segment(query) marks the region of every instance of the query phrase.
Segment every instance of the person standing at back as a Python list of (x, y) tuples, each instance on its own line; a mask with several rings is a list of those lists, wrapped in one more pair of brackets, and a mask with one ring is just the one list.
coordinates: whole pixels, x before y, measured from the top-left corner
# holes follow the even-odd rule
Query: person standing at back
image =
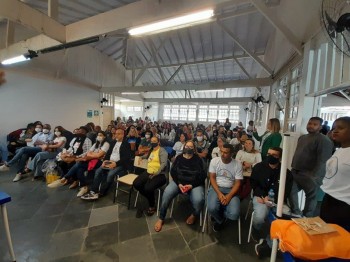
[(260, 151), (262, 156), (262, 160), (265, 160), (267, 156), (268, 149), (274, 147), (279, 147), (281, 143), (282, 139), (282, 137), (280, 133), (279, 134), (280, 128), (280, 123), (278, 119), (276, 118), (272, 118), (268, 121), (266, 129), (267, 128), (263, 135), (259, 136), (256, 129), (254, 127), (254, 130), (253, 135), (256, 140), (260, 141)]
[(320, 133), (323, 120), (318, 117), (311, 117), (308, 122), (307, 127), (308, 134), (303, 135), (299, 137), (295, 153), (293, 157), (292, 164), (293, 185), (290, 197), (292, 211), (294, 214), (301, 215), (301, 211), (299, 207), (298, 198), (298, 192), (302, 189), (306, 195), (305, 206), (302, 214), (307, 217), (313, 217), (317, 202), (317, 189), (321, 186), (323, 177), (325, 176), (325, 164), (332, 154), (333, 145), (330, 139), (326, 136)]

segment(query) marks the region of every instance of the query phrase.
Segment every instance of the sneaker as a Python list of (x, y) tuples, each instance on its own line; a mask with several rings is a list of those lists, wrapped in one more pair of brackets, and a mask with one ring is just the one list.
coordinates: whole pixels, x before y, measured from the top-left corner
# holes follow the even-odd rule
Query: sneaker
[(16, 173), (15, 179), (14, 177), (13, 182), (16, 182), (22, 179), (22, 175), (23, 174), (19, 173), (17, 175)]
[(260, 239), (259, 243), (255, 245), (255, 251), (258, 257), (261, 258), (267, 257), (270, 256), (271, 252), (271, 249), (267, 243), (267, 241), (263, 239)]
[(69, 189), (73, 189), (78, 187), (79, 183), (79, 182), (75, 180), (76, 181), (72, 181), (74, 182), (69, 186)]
[(3, 172), (8, 171), (11, 169), (9, 167), (4, 164), (5, 165), (0, 166), (0, 172)]
[(57, 179), (59, 180), (56, 180), (46, 186), (50, 187), (48, 188), (55, 188), (60, 187), (66, 184), (64, 183), (63, 183), (61, 179)]
[(81, 187), (77, 195), (77, 197), (81, 197), (87, 193), (88, 191), (88, 190), (87, 186), (83, 186), (85, 187)]
[(89, 191), (91, 192), (84, 194), (82, 197), (81, 195), (81, 199), (86, 200), (97, 200), (99, 198), (99, 194), (94, 192), (95, 191)]

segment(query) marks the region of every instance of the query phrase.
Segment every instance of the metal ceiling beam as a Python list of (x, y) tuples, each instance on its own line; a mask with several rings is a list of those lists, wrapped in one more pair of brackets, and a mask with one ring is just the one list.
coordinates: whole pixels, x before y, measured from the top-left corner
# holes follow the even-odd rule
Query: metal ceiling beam
[(234, 60), (240, 68), (246, 75), (250, 80), (252, 78), (247, 71), (238, 60), (237, 58), (234, 58)]
[(154, 61), (156, 65), (161, 78), (162, 84), (165, 85), (166, 85), (166, 83), (165, 79), (164, 74), (159, 64), (158, 57), (157, 59), (158, 54), (158, 50), (157, 52), (154, 44), (152, 40), (153, 39), (149, 39), (149, 44), (151, 48), (152, 56), (154, 59)]
[(169, 79), (167, 80), (166, 85), (168, 85), (174, 78), (182, 68), (182, 65), (180, 65)]
[(233, 97), (231, 98), (164, 98), (146, 98), (145, 97), (144, 102), (148, 102), (169, 103), (212, 103), (218, 104), (239, 103), (244, 103), (251, 102), (253, 98), (249, 97)]
[(58, 21), (59, 11), (59, 5), (58, 0), (48, 0), (48, 16), (57, 21)]
[[(184, 0), (170, 1), (148, 0), (142, 0), (144, 1), (139, 1), (90, 17), (66, 26), (66, 30), (67, 42), (78, 40), (123, 29), (130, 28), (156, 21), (160, 21), (170, 17), (174, 17), (193, 12), (207, 8), (215, 8), (223, 4), (229, 3), (231, 5), (237, 4), (241, 5), (250, 1), (247, 0)], [(13, 0), (5, 0), (11, 2)]]
[(15, 27), (15, 23), (8, 19), (7, 19), (6, 36), (6, 44), (5, 42), (6, 48), (13, 44), (14, 42)]
[(348, 94), (347, 94), (342, 90), (340, 91), (339, 91), (346, 99), (350, 101), (350, 98)]
[(6, 0), (0, 0), (0, 17), (5, 17), (28, 28), (30, 28), (62, 43), (66, 42), (66, 35), (65, 26), (41, 12), (25, 4), (20, 1)]
[(269, 68), (269, 66), (262, 61), (259, 57), (247, 49), (240, 41), (230, 30), (226, 25), (221, 22), (223, 21), (217, 20), (218, 25), (230, 36), (235, 43), (258, 63), (259, 63), (264, 70), (271, 75), (273, 75), (273, 71)]
[(259, 86), (270, 86), (274, 81), (270, 78), (258, 78), (254, 79), (235, 80), (219, 83), (221, 82), (216, 82), (201, 84), (178, 84), (170, 85), (148, 86), (131, 86), (107, 87), (103, 87), (100, 92), (126, 92), (124, 91), (133, 92), (146, 92), (161, 91), (192, 90), (210, 90), (230, 88), (254, 87)]
[(265, 3), (260, 0), (250, 0), (252, 3), (259, 11), (276, 29), (290, 42), (293, 47), (298, 53), (299, 55), (303, 55), (303, 50), (301, 41), (299, 41), (292, 31), (286, 26), (277, 18), (275, 13), (266, 6)]
[[(217, 62), (228, 61), (233, 59), (237, 59), (250, 58), (251, 56), (247, 54), (242, 54), (244, 55), (237, 55), (220, 58), (206, 59), (199, 61), (190, 62), (184, 63), (175, 63), (167, 65), (160, 65), (160, 67), (172, 67), (185, 66), (201, 64)], [(256, 55), (258, 57), (262, 56), (265, 54), (260, 52), (261, 53), (257, 53), (253, 54)], [(150, 66), (146, 68), (148, 69), (153, 68), (158, 68), (155, 66)], [(137, 67), (134, 69), (144, 69), (147, 67)], [(131, 70), (131, 68), (126, 68), (127, 70)]]

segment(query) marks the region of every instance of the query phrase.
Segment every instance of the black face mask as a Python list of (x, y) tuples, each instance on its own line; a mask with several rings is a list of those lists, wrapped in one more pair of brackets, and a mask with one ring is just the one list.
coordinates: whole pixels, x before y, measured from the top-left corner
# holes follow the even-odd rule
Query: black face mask
[(158, 143), (151, 143), (151, 147), (154, 148), (156, 148), (158, 145)]
[(194, 153), (194, 149), (188, 148), (184, 148), (183, 151), (183, 153), (191, 155), (195, 154)]
[(278, 163), (279, 163), (279, 159), (274, 157), (275, 156), (269, 155), (267, 157), (267, 162), (272, 165), (274, 165)]

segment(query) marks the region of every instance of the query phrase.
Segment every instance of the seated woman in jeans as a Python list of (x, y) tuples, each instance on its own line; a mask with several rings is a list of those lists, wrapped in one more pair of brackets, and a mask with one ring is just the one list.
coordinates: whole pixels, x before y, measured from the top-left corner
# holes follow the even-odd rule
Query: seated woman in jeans
[(147, 170), (136, 178), (133, 184), (134, 188), (137, 190), (148, 200), (149, 208), (147, 211), (147, 215), (151, 216), (156, 212), (155, 201), (155, 191), (162, 186), (166, 184), (166, 178), (162, 171), (166, 168), (168, 156), (167, 152), (164, 148), (160, 147), (159, 138), (155, 136), (151, 138), (151, 146), (152, 148), (149, 154), (148, 159)]
[(160, 211), (159, 219), (156, 223), (154, 228), (156, 232), (161, 231), (166, 215), (167, 209), (172, 200), (179, 194), (189, 194), (191, 202), (194, 210), (191, 215), (187, 218), (186, 223), (190, 225), (194, 224), (197, 217), (199, 216), (204, 204), (204, 185), (206, 177), (206, 172), (203, 160), (198, 155), (193, 141), (187, 141), (184, 146), (183, 154), (177, 156), (171, 170), (171, 175), (173, 179), (166, 188), (163, 195)]

